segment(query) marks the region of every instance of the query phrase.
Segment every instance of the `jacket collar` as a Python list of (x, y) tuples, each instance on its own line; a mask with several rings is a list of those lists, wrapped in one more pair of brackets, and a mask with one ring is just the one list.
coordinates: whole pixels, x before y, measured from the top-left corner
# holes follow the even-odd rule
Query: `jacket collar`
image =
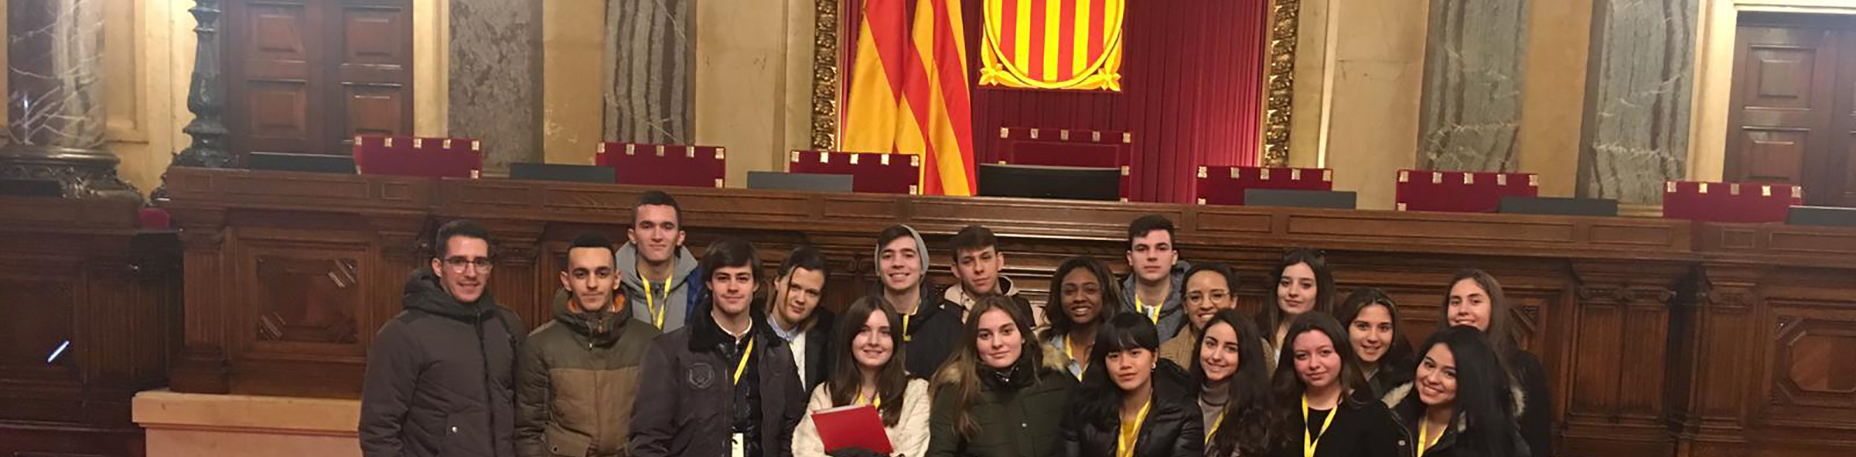
[[(693, 311), (691, 322), (685, 323), (690, 332), (689, 349), (693, 352), (703, 352), (731, 346), (736, 343), (736, 338), (719, 327), (711, 313), (713, 304), (712, 299), (701, 303)], [(766, 317), (758, 297), (755, 302), (750, 304), (749, 315), (750, 326), (747, 339), (763, 339), (772, 332), (767, 328)]]
[(486, 287), (481, 297), (474, 303), (461, 303), (443, 288), (437, 275), (428, 267), (423, 267), (414, 271), (403, 288), (402, 305), (404, 309), (420, 311), (466, 322), (480, 322), (494, 316), (497, 306), (490, 289)]
[(553, 320), (568, 328), (580, 338), (597, 347), (609, 347), (618, 341), (630, 319), (628, 314), (619, 312), (615, 306), (592, 313), (576, 313), (572, 311), (574, 306), (571, 291), (568, 300), (555, 304)]

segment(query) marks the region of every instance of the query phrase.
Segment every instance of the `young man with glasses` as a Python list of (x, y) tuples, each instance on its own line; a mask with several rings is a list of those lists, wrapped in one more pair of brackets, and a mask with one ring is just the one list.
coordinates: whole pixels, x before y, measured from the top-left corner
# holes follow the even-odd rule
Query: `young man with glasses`
[(414, 272), (403, 289), (403, 312), (386, 323), (373, 338), (368, 350), (358, 434), (362, 451), (367, 457), (449, 455), (514, 456), (514, 418), (513, 363), (526, 328), (517, 314), (497, 304), (487, 291), (493, 269), (492, 245), (485, 230), (473, 221), (459, 220), (441, 226), (434, 241), (436, 253), (429, 265)]

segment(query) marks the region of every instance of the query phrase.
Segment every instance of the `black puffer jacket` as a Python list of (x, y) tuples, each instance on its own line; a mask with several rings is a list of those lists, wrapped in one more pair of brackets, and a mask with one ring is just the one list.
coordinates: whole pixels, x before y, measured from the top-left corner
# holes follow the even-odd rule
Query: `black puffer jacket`
[(678, 456), (699, 457), (724, 457), (731, 454), (730, 441), (736, 422), (751, 422), (753, 430), (745, 447), (749, 456), (778, 457), (792, 455), (792, 435), (805, 411), (806, 399), (789, 348), (767, 327), (761, 304), (754, 304), (749, 339), (754, 346), (740, 382), (742, 387), (756, 385), (758, 390), (736, 389), (731, 375), (747, 343), (738, 344), (716, 324), (710, 314), (710, 303), (700, 304), (687, 326), (654, 338), (647, 350), (638, 380), (639, 388), (631, 417), (629, 455), (636, 457)]
[[(1133, 455), (1139, 457), (1203, 456), (1204, 437), (1202, 413), (1197, 401), (1198, 389), (1188, 374), (1176, 364), (1162, 359), (1153, 374), (1152, 402), (1147, 416), (1140, 424)], [(1070, 413), (1066, 415), (1062, 439), (1063, 455), (1067, 457), (1114, 457), (1118, 450), (1121, 396), (1119, 392), (1097, 391), (1114, 389), (1112, 385), (1107, 389), (1084, 389), (1078, 392), (1083, 396), (1071, 403)]]
[[(1506, 446), (1497, 445), (1507, 449), (1503, 453), (1492, 455), (1482, 449), (1488, 446), (1472, 442), (1462, 434), (1468, 430), (1468, 422), (1459, 417), (1455, 426), (1447, 428), (1436, 444), (1426, 449), (1423, 456), (1438, 457), (1531, 457), (1530, 449), (1519, 428), (1511, 428), (1512, 433)], [(1408, 383), (1389, 389), (1382, 401), (1389, 408), (1399, 433), (1397, 457), (1422, 457), (1416, 455), (1423, 410), (1423, 406), (1414, 391), (1414, 384)], [(1516, 387), (1511, 397), (1516, 403), (1513, 407), (1517, 416), (1525, 411), (1525, 395)]]
[(368, 350), (358, 431), (363, 454), (369, 457), (434, 456), (514, 456), (514, 416), (513, 363), (526, 328), (515, 313), (496, 304), (487, 291), (476, 303), (461, 303), (449, 295), (429, 269), (419, 269), (405, 284), (402, 300), (404, 311), (385, 324), (373, 338)]

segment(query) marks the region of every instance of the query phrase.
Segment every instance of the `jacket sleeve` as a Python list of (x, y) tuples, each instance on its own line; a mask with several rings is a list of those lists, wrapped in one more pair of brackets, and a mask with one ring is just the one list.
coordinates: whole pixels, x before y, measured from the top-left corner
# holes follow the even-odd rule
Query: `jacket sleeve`
[(358, 436), (363, 455), (369, 457), (399, 457), (405, 444), (401, 441), (401, 431), (421, 367), (420, 349), (413, 340), (406, 335), (406, 328), (397, 320), (390, 320), (374, 338), (367, 353)]
[(1202, 418), (1196, 407), (1185, 412), (1179, 434), (1172, 447), (1172, 456), (1199, 456), (1204, 455), (1205, 433), (1203, 429)]
[[(786, 397), (780, 431), (780, 446), (772, 453), (776, 455), (790, 457), (794, 449), (793, 444), (795, 440), (795, 430), (807, 414), (807, 395), (795, 368), (787, 371), (791, 376), (784, 393)], [(789, 365), (791, 359), (788, 355)]]
[(1551, 419), (1553, 406), (1551, 389), (1548, 384), (1544, 368), (1538, 358), (1531, 353), (1519, 352), (1518, 374), (1526, 397), (1524, 403), (1525, 409), (1518, 424), (1533, 456), (1552, 456), (1553, 435)]
[(671, 455), (669, 446), (677, 431), (675, 423), (678, 406), (677, 384), (674, 380), (675, 367), (665, 348), (654, 342), (646, 353), (639, 377), (639, 387), (631, 418), (629, 444), (631, 457), (665, 457)]
[(552, 415), (551, 408), (552, 385), (548, 367), (542, 356), (541, 348), (532, 342), (525, 342), (520, 349), (516, 371), (517, 393), (516, 450), (518, 457), (542, 457), (548, 454), (543, 438), (545, 429)]
[[(809, 414), (804, 414), (799, 424), (794, 430), (791, 453), (796, 457), (827, 457), (820, 437), (815, 424)], [(806, 411), (824, 409), (829, 406), (821, 404), (822, 398), (815, 393), (811, 400), (806, 406)]]
[[(1083, 429), (1086, 425), (1079, 418), (1080, 416), (1073, 407), (1066, 407), (1058, 440), (1058, 452), (1060, 457), (1080, 457), (1084, 455)], [(1169, 454), (1173, 455), (1186, 455), (1184, 454)]]
[(931, 436), (929, 413), (932, 408), (926, 381), (913, 381), (905, 395), (905, 405), (903, 409), (903, 415), (899, 420), (896, 436), (892, 436), (892, 445), (895, 454), (907, 457), (922, 457), (927, 453)]
[(956, 415), (955, 411), (957, 400), (952, 387), (945, 387), (933, 394), (933, 404), (929, 426), (930, 435), (926, 453), (926, 457), (953, 457), (957, 455), (964, 440), (960, 434), (956, 425)]

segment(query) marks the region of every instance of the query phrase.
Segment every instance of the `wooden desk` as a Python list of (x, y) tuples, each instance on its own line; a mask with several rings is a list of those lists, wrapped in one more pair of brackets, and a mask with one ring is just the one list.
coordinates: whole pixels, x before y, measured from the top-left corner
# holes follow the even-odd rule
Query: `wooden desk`
[[(935, 264), (932, 280), (948, 284), (946, 239), (965, 224), (985, 224), (999, 234), (1010, 277), (1036, 304), (1044, 301), (1050, 272), (1064, 256), (1089, 255), (1122, 264), (1126, 223), (1143, 214), (1164, 214), (1181, 224), (1177, 242), (1185, 260), (1230, 262), (1241, 274), (1240, 296), (1253, 309), (1272, 288), (1264, 276), (1286, 246), (1326, 248), (1340, 287), (1381, 286), (1400, 302), (1416, 343), (1438, 325), (1447, 278), (1459, 267), (1483, 267), (1499, 277), (1516, 306), (1518, 337), (1547, 364), (1555, 394), (1563, 455), (1843, 455), (1856, 450), (1856, 378), (1846, 369), (1856, 357), (1856, 231), (1767, 225), (1712, 225), (1654, 219), (1419, 213), (811, 193), (690, 188), (672, 190), (683, 207), (693, 249), (721, 236), (741, 236), (755, 243), (772, 266), (800, 242), (818, 245), (832, 262), (827, 304), (838, 309), (874, 284), (874, 235), (888, 224), (908, 223), (926, 234)], [(587, 229), (621, 238), (640, 187), (489, 180), (438, 180), (175, 168), (168, 173), (171, 205), (186, 245), (186, 346), (173, 374), (175, 391), (352, 397), (357, 395), (367, 341), (382, 322), (399, 311), (399, 291), (409, 271), (427, 261), (430, 234), (442, 220), (476, 218), (490, 229), (498, 249), (492, 293), (532, 325), (540, 323), (569, 239)]]
[(177, 350), (180, 332), (180, 243), (172, 233), (138, 233), (135, 202), (0, 197), (0, 310), (6, 315), (0, 321), (0, 455), (77, 455), (142, 456), (142, 432), (130, 419), (130, 401), (138, 391), (166, 386), (168, 353)]

